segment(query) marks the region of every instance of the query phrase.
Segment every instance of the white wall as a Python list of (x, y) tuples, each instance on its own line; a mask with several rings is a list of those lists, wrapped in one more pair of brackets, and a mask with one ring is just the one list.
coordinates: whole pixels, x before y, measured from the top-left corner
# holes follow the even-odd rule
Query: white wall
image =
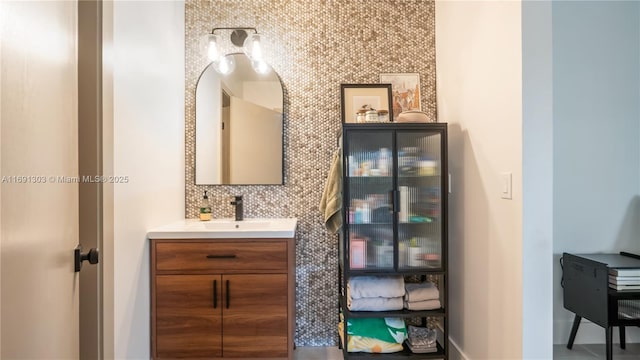
[(281, 81), (245, 81), (243, 84), (243, 99), (245, 100), (272, 110), (282, 112), (283, 100), (283, 91)]
[(197, 184), (220, 184), (222, 180), (222, 147), (221, 149), (222, 138), (221, 121), (222, 95), (220, 76), (211, 66), (200, 76), (196, 90), (196, 103), (201, 105), (196, 107), (196, 121), (195, 134), (196, 138), (195, 142), (196, 146), (195, 153), (196, 161), (195, 176)]
[(283, 130), (282, 113), (233, 96), (231, 96), (230, 109), (229, 146), (230, 160), (230, 182), (236, 184), (253, 184), (260, 178), (262, 183), (271, 184), (276, 184), (282, 181), (282, 141), (273, 141), (273, 139), (282, 139)]
[(149, 252), (148, 241), (145, 237), (147, 229), (169, 222), (184, 218), (184, 16), (184, 3), (180, 1), (154, 2), (113, 2), (113, 166), (115, 175), (129, 176), (129, 183), (114, 186), (114, 245), (114, 356), (118, 359), (150, 359), (149, 310)]
[[(629, 251), (640, 251), (640, 214), (638, 203), (640, 176), (640, 150), (639, 146), (640, 116), (638, 101), (640, 97), (640, 11), (638, 2), (553, 2), (553, 47), (554, 187), (553, 231), (554, 245), (554, 342), (566, 343), (574, 315), (563, 309), (560, 283), (561, 271), (557, 261), (562, 252), (583, 253)], [(582, 323), (575, 343), (604, 343), (604, 331), (596, 325)], [(640, 342), (638, 328), (627, 332), (628, 341)]]
[(523, 200), (523, 246), (522, 250), (523, 264), (523, 346), (522, 359), (551, 359), (553, 355), (551, 326), (553, 322), (553, 267), (552, 263), (553, 239), (553, 130), (552, 55), (551, 1), (522, 1), (522, 57), (523, 139)]
[[(2, 121), (2, 86), (2, 71), (0, 71), (0, 139), (2, 135), (1, 127)], [(6, 3), (0, 3), (0, 20), (2, 23), (6, 23)], [(0, 26), (0, 68), (2, 67), (1, 63), (2, 59), (3, 47), (2, 43), (3, 35), (5, 31), (4, 26)], [(2, 274), (1, 270), (2, 268), (1, 254), (0, 257), (0, 315), (2, 311), (2, 290), (2, 280), (1, 282)], [(0, 249), (2, 249), (2, 215), (2, 208), (0, 205)], [(2, 320), (0, 316), (0, 355), (2, 352)], [(1, 171), (2, 167), (2, 150), (0, 145), (0, 176), (2, 175)], [(2, 188), (0, 185), (0, 204), (2, 204)]]
[[(521, 359), (523, 350), (522, 277), (522, 85), (521, 2), (466, 1), (436, 1), (436, 48), (438, 121), (449, 123), (449, 160), (452, 177), (452, 193), (450, 197), (450, 248), (449, 261), (451, 274), (449, 299), (450, 327), (450, 339), (463, 354), (453, 351), (452, 360), (464, 356), (469, 359)], [(513, 172), (513, 200), (501, 199), (500, 172)]]
[[(0, 315), (2, 312), (2, 257), (0, 253)], [(4, 31), (4, 26), (0, 26), (0, 59), (2, 59), (2, 42)], [(2, 249), (2, 206), (0, 206), (0, 249)], [(4, 4), (0, 4), (0, 19), (4, 24), (5, 20), (5, 11)], [(0, 101), (0, 138), (2, 138), (2, 101)], [(0, 316), (0, 354), (2, 354), (2, 319)], [(0, 71), (0, 99), (2, 99), (2, 71)], [(2, 148), (0, 145), (0, 173), (2, 169)], [(0, 204), (2, 204), (2, 186), (0, 186)], [(3, 66), (0, 62), (0, 68)]]

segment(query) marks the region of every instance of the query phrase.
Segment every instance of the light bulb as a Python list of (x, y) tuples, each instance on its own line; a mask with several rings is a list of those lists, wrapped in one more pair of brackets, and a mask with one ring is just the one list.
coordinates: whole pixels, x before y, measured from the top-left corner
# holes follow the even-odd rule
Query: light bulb
[(264, 60), (257, 60), (251, 62), (253, 68), (256, 73), (264, 75), (270, 72), (271, 68)]
[(219, 44), (219, 38), (218, 36), (213, 34), (209, 34), (207, 37), (207, 55), (209, 60), (212, 61), (217, 61), (219, 60), (221, 56)]
[(258, 40), (254, 40), (253, 42), (252, 40), (252, 55), (255, 60), (259, 60), (263, 58), (262, 57), (260, 42)]
[(225, 75), (229, 74), (233, 72), (235, 68), (235, 62), (232, 56), (228, 55), (223, 57), (218, 61), (214, 61), (214, 66), (215, 70), (221, 74)]
[(260, 43), (261, 39), (259, 34), (250, 34), (245, 40), (243, 46), (243, 50), (248, 57), (253, 60), (262, 60), (262, 54), (261, 47)]

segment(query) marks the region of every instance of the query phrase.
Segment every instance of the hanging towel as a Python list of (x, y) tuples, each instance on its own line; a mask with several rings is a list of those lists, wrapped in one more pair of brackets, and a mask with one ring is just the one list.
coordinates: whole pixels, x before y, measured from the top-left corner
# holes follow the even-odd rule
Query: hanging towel
[(405, 301), (410, 302), (415, 302), (419, 301), (439, 299), (439, 291), (437, 287), (431, 282), (424, 282), (422, 283), (406, 283), (405, 286), (406, 292), (404, 298)]
[(349, 279), (347, 287), (348, 296), (353, 299), (382, 297), (387, 298), (401, 297), (405, 294), (404, 279), (402, 276), (356, 276)]
[(321, 198), (319, 208), (324, 220), (325, 226), (330, 233), (336, 233), (342, 226), (342, 169), (341, 152), (339, 148), (334, 152), (324, 191)]

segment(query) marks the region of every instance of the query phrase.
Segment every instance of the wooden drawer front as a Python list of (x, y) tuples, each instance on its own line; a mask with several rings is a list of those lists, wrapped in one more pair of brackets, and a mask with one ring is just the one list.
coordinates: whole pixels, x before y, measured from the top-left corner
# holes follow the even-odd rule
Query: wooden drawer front
[(287, 271), (287, 246), (285, 241), (275, 242), (249, 241), (217, 242), (164, 242), (156, 243), (156, 271), (205, 270), (223, 271), (236, 270), (278, 270)]

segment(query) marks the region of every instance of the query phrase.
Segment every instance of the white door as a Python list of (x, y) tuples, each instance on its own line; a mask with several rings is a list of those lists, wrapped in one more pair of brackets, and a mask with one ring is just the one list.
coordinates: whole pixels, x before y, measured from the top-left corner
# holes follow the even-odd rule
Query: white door
[(78, 279), (72, 259), (73, 250), (78, 243), (78, 183), (72, 182), (78, 174), (77, 127), (77, 4), (73, 1), (2, 1), (0, 6), (0, 175), (3, 179), (0, 189), (0, 327), (0, 359), (77, 359), (79, 350)]

